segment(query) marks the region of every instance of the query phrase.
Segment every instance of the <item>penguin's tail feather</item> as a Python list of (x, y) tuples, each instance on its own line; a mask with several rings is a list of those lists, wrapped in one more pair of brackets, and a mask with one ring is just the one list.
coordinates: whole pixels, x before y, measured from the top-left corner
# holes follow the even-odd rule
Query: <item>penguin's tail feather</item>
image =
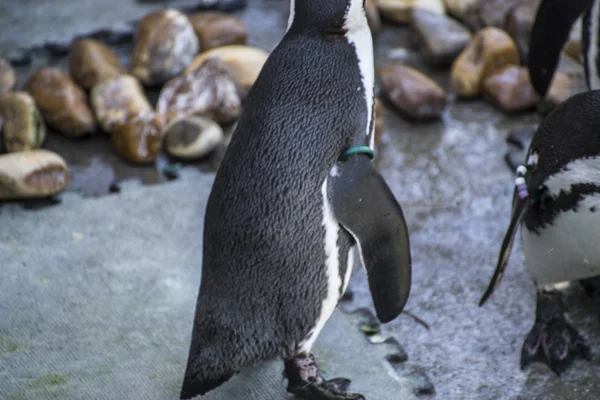
[(180, 399), (191, 399), (197, 396), (202, 395), (210, 391), (215, 389), (223, 384), (233, 377), (238, 371), (233, 371), (235, 372), (228, 373), (218, 378), (214, 379), (209, 379), (199, 380), (195, 378), (190, 376), (186, 376), (184, 380), (180, 396)]

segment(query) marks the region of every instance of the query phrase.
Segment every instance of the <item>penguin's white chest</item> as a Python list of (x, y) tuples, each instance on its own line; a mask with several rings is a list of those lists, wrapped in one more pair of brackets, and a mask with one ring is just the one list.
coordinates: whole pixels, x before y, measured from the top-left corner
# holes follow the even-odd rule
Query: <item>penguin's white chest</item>
[(521, 232), (523, 248), (529, 272), (538, 285), (570, 281), (592, 277), (600, 274), (600, 194), (587, 195), (578, 205), (577, 211), (570, 210), (562, 212), (556, 216), (552, 224), (539, 231), (539, 235), (529, 231), (523, 224)]

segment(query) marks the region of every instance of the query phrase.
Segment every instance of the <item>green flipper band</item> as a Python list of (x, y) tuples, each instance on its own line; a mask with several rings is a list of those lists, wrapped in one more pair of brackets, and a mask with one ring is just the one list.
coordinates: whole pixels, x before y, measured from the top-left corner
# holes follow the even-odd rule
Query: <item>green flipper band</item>
[(342, 154), (339, 159), (339, 161), (344, 161), (348, 160), (351, 156), (359, 154), (364, 154), (368, 156), (371, 160), (374, 160), (374, 152), (370, 147), (366, 146), (355, 146), (350, 148), (343, 153)]

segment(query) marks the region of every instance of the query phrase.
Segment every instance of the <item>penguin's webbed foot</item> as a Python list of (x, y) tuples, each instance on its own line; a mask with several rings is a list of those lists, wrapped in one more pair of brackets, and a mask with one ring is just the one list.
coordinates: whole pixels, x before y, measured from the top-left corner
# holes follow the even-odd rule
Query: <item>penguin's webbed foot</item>
[(589, 348), (583, 338), (567, 320), (562, 301), (561, 294), (557, 292), (538, 292), (537, 301), (536, 320), (523, 345), (521, 359), (521, 368), (523, 369), (530, 364), (537, 361), (547, 364), (552, 371), (559, 375), (569, 368), (575, 359), (580, 358), (590, 360), (591, 356)]
[(346, 393), (351, 381), (342, 377), (329, 380), (325, 380), (320, 374), (313, 354), (297, 356), (290, 360), (285, 361), (285, 367), (284, 374), (288, 381), (287, 391), (305, 400), (365, 400), (363, 395), (355, 393)]

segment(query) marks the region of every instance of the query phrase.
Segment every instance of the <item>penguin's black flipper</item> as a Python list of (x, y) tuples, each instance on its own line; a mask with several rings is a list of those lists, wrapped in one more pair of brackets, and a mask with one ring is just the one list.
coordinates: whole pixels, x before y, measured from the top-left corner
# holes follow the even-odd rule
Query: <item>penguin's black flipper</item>
[(383, 323), (391, 321), (401, 313), (408, 298), (411, 284), (411, 259), (408, 232), (402, 210), (389, 187), (373, 165), (370, 159), (364, 155), (356, 155), (346, 161), (338, 162), (331, 176), (328, 195), (336, 219), (356, 240), (362, 261), (367, 272), (370, 289), (378, 319)]
[(530, 38), (530, 46), (528, 58), (528, 68), (532, 85), (537, 93), (542, 97), (546, 95), (559, 61), (562, 49), (568, 38), (572, 27), (576, 20), (591, 7), (593, 0), (542, 0), (537, 12)]
[(494, 273), (486, 290), (479, 303), (479, 306), (482, 306), (492, 294), (499, 284), (502, 278), (512, 250), (512, 246), (519, 226), (527, 208), (527, 200), (519, 198), (515, 192), (513, 199), (513, 210), (511, 220), (503, 241)]

